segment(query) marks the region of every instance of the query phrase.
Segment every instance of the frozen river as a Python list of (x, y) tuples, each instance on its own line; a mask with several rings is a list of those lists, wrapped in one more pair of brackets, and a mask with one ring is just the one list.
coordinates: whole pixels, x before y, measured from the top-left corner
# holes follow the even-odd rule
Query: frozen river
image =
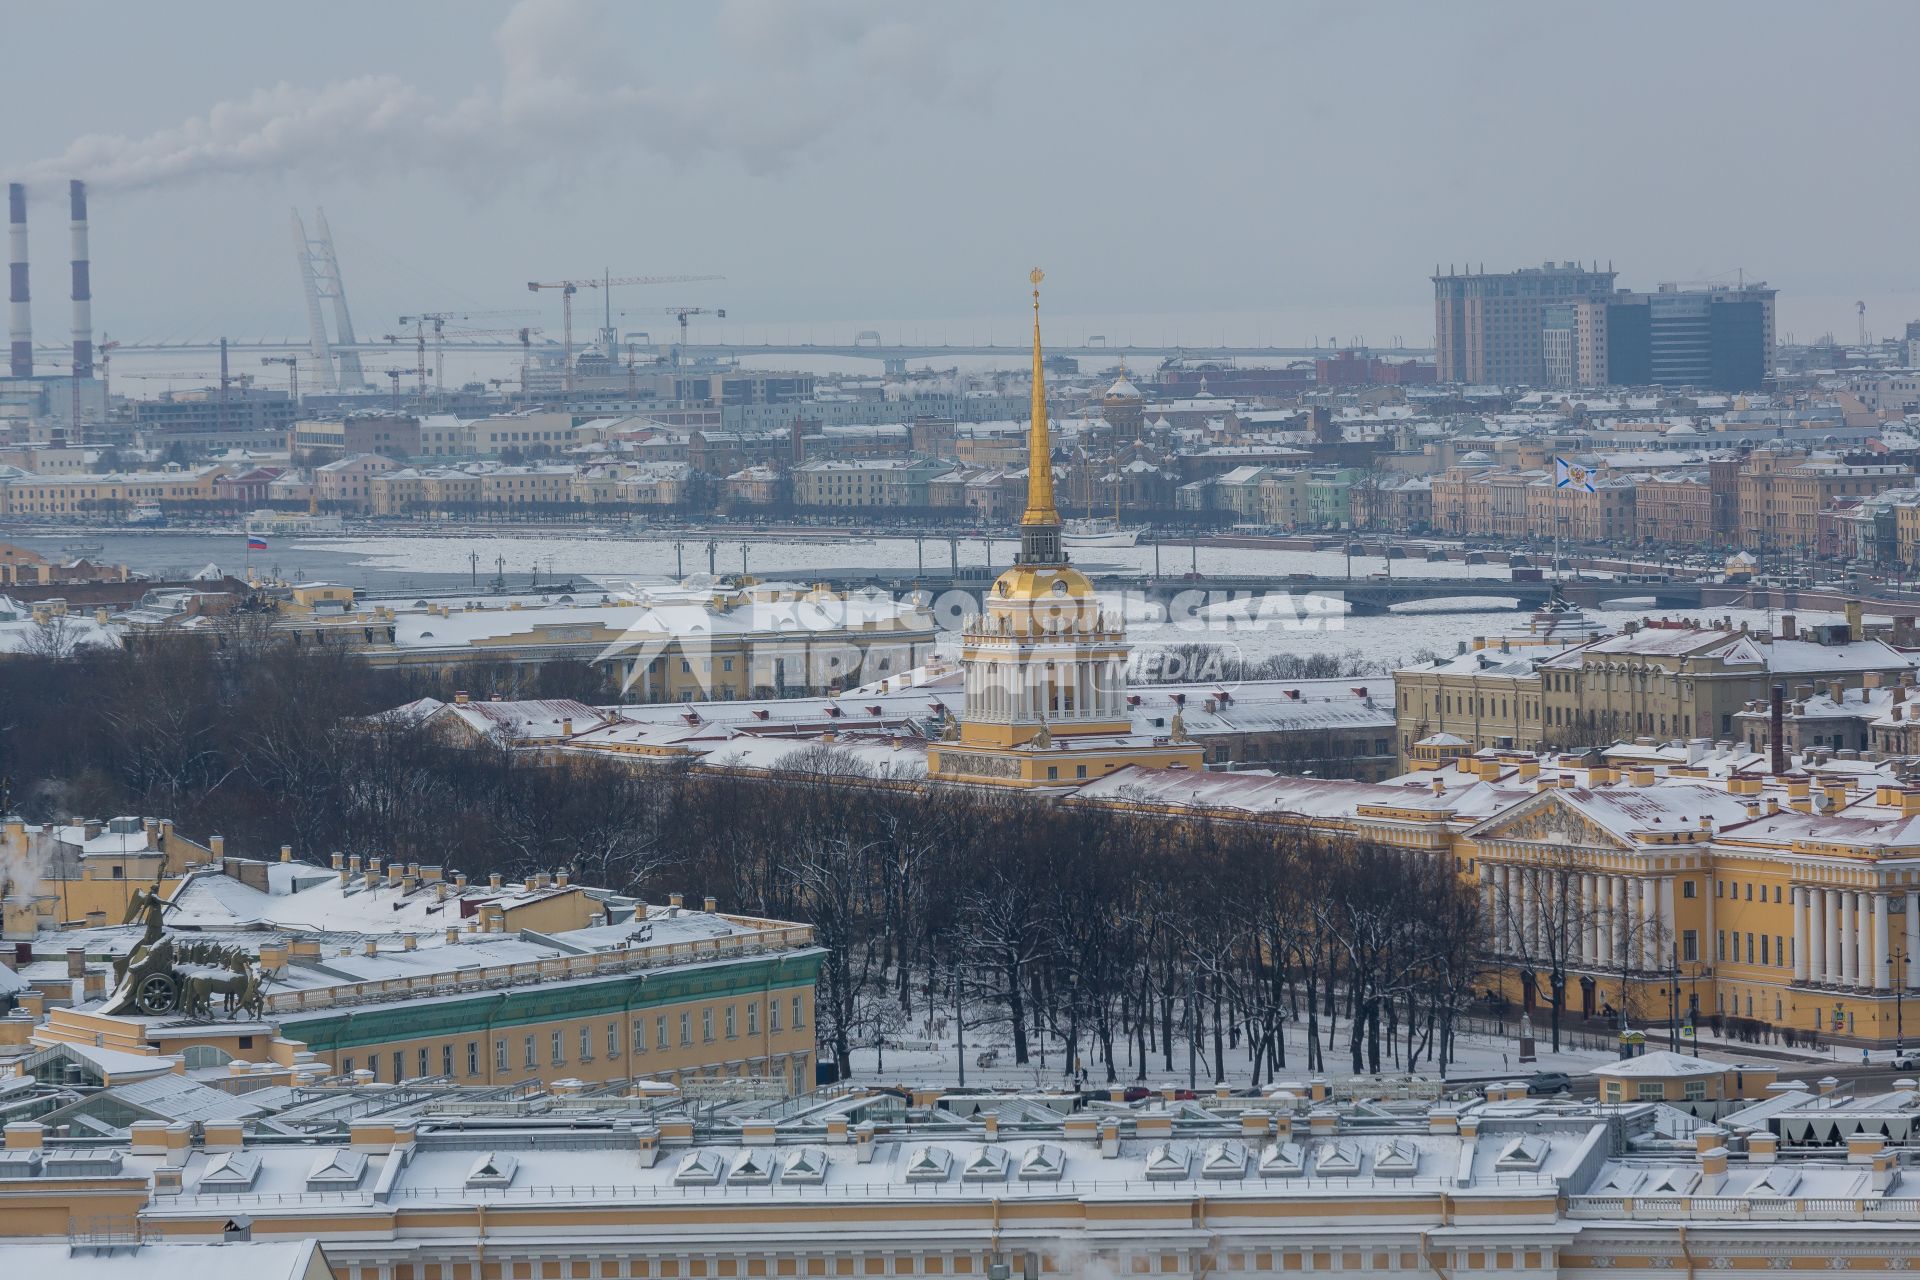
[[(673, 536), (609, 530), (592, 532), (459, 533), (444, 535), (274, 537), (267, 552), (252, 553), (253, 567), (300, 581), (338, 581), (379, 593), (457, 589), (504, 573), (509, 589), (522, 592), (535, 581), (592, 580), (613, 588), (665, 585), (676, 580), (677, 561), (688, 573), (705, 572), (707, 534), (685, 534), (677, 554)], [(1252, 659), (1275, 653), (1350, 655), (1361, 663), (1390, 667), (1425, 652), (1450, 653), (1463, 641), (1520, 632), (1528, 621), (1526, 612), (1460, 604), (1404, 607), (1387, 615), (1352, 619), (1317, 611), (1300, 622), (1201, 632), (1135, 618), (1129, 632), (1137, 644), (1224, 642)], [(806, 580), (812, 571), (840, 568), (944, 571), (952, 554), (945, 538), (855, 538), (814, 541), (718, 534), (714, 563), (723, 574), (746, 568), (757, 577)], [(2, 535), (52, 555), (77, 544), (101, 546), (100, 558), (157, 576), (181, 577), (211, 564), (237, 575), (248, 557), (240, 534), (164, 531)], [(1196, 566), (1202, 575), (1345, 575), (1348, 563), (1344, 553), (1169, 545), (1159, 548), (1160, 567), (1169, 574)], [(1072, 554), (1079, 565), (1151, 572), (1156, 566), (1153, 546), (1084, 548)], [(1506, 576), (1506, 566), (1400, 559), (1391, 566), (1395, 576)], [(961, 540), (958, 555), (962, 566), (1007, 565), (1017, 547), (1013, 538)], [(1589, 611), (1611, 630), (1650, 611), (1650, 601), (1642, 606)], [(1351, 571), (1357, 580), (1386, 568), (1380, 557), (1353, 557)], [(1714, 610), (1761, 628), (1771, 621), (1764, 610)], [(1804, 621), (1828, 620), (1831, 615), (1806, 615)]]

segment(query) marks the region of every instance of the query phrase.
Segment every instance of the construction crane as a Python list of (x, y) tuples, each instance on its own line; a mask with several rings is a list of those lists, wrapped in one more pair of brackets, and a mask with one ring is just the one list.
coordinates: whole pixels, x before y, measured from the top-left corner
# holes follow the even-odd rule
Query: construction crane
[[(601, 289), (608, 300), (607, 330), (611, 329), (610, 291), (613, 286), (641, 286), (723, 280), (723, 275), (685, 275), (613, 277), (604, 273), (600, 279), (565, 280), (552, 282), (528, 282), (529, 291), (560, 290), (563, 303), (563, 338), (564, 390), (570, 395), (574, 389), (574, 373), (572, 353), (572, 298), (580, 289), (593, 288)], [(615, 358), (614, 350), (609, 346), (608, 355), (610, 360)]]
[(299, 407), (299, 402), (297, 374), (298, 356), (261, 356), (261, 365), (283, 364), (288, 368), (289, 386), (289, 394), (297, 414)]
[[(423, 397), (427, 394), (426, 357), (426, 342), (424, 325), (419, 325), (411, 339), (416, 345), (417, 394)], [(406, 334), (384, 334), (383, 340), (393, 343), (411, 340)], [(390, 369), (386, 371), (390, 376), (394, 371)]]
[(723, 320), (728, 315), (724, 308), (711, 311), (705, 308), (688, 306), (651, 308), (620, 311), (621, 316), (662, 314), (674, 316), (677, 320), (680, 331), (679, 343), (675, 350), (673, 362), (676, 370), (682, 367), (682, 357), (688, 342), (688, 323), (690, 317), (710, 313)]
[(108, 376), (108, 367), (111, 352), (123, 345), (117, 340), (103, 341), (95, 347), (95, 352), (100, 369), (100, 377), (102, 385), (102, 397), (103, 403), (111, 400)]
[(431, 324), (435, 345), (435, 392), (444, 392), (444, 339), (448, 322), (525, 316), (536, 313), (526, 309), (458, 312), (425, 311), (415, 315), (404, 315), (397, 318), (399, 327), (414, 327), (416, 342), (422, 351), (420, 363), (424, 368), (424, 350), (426, 327)]
[[(216, 371), (193, 370), (189, 371), (175, 371), (123, 374), (123, 379), (138, 380), (172, 381), (183, 379), (209, 379), (208, 387), (216, 386), (223, 375)], [(244, 389), (250, 387), (256, 379), (254, 375), (244, 373), (228, 376), (228, 382)], [(64, 362), (52, 361), (56, 364)]]

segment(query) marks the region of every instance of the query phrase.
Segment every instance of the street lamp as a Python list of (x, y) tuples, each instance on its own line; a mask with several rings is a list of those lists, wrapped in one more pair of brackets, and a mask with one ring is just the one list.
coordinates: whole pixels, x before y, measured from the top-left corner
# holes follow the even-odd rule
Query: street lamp
[(1906, 967), (1910, 960), (1902, 945), (1897, 943), (1890, 949), (1889, 962), (1893, 969), (1892, 979), (1896, 1009), (1896, 1035), (1895, 1054), (1900, 1054), (1903, 1049), (1903, 988), (1905, 984)]
[(1680, 979), (1676, 946), (1670, 950), (1671, 961), (1666, 976), (1671, 980), (1667, 983), (1670, 1003), (1670, 1029), (1669, 1034), (1670, 1050), (1677, 1053), (1679, 1049), (1679, 1013)]
[(1696, 962), (1689, 975), (1689, 1007), (1688, 1020), (1693, 1043), (1692, 1048), (1693, 1056), (1699, 1058), (1699, 1007), (1697, 985), (1701, 965)]
[(1071, 1076), (1076, 1075), (1078, 1059), (1077, 1046), (1077, 1000), (1078, 976), (1076, 972), (1069, 975), (1070, 986), (1069, 997), (1069, 1036), (1065, 1066), (1065, 1071)]

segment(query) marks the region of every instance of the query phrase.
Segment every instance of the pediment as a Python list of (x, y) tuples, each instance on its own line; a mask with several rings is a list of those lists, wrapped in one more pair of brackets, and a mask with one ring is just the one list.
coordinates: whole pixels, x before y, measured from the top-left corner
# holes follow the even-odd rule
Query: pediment
[(1571, 848), (1629, 850), (1634, 847), (1582, 813), (1556, 791), (1547, 791), (1476, 825), (1465, 834), (1476, 841), (1505, 840)]

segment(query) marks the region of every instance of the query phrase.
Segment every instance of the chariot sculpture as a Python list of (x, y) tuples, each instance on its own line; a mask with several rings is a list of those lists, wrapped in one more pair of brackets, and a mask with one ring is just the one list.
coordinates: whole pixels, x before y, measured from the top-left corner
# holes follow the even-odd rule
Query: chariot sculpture
[(213, 1018), (213, 996), (222, 997), (222, 1012), (231, 1017), (240, 1012), (257, 1019), (264, 1009), (264, 997), (258, 965), (245, 951), (198, 939), (181, 942), (164, 929), (164, 913), (172, 903), (162, 897), (158, 877), (151, 888), (136, 891), (126, 913), (125, 923), (144, 922), (144, 935), (124, 959), (114, 960), (115, 989), (102, 1011), (111, 1014), (137, 1013), (154, 1016), (177, 1012), (193, 1018)]

